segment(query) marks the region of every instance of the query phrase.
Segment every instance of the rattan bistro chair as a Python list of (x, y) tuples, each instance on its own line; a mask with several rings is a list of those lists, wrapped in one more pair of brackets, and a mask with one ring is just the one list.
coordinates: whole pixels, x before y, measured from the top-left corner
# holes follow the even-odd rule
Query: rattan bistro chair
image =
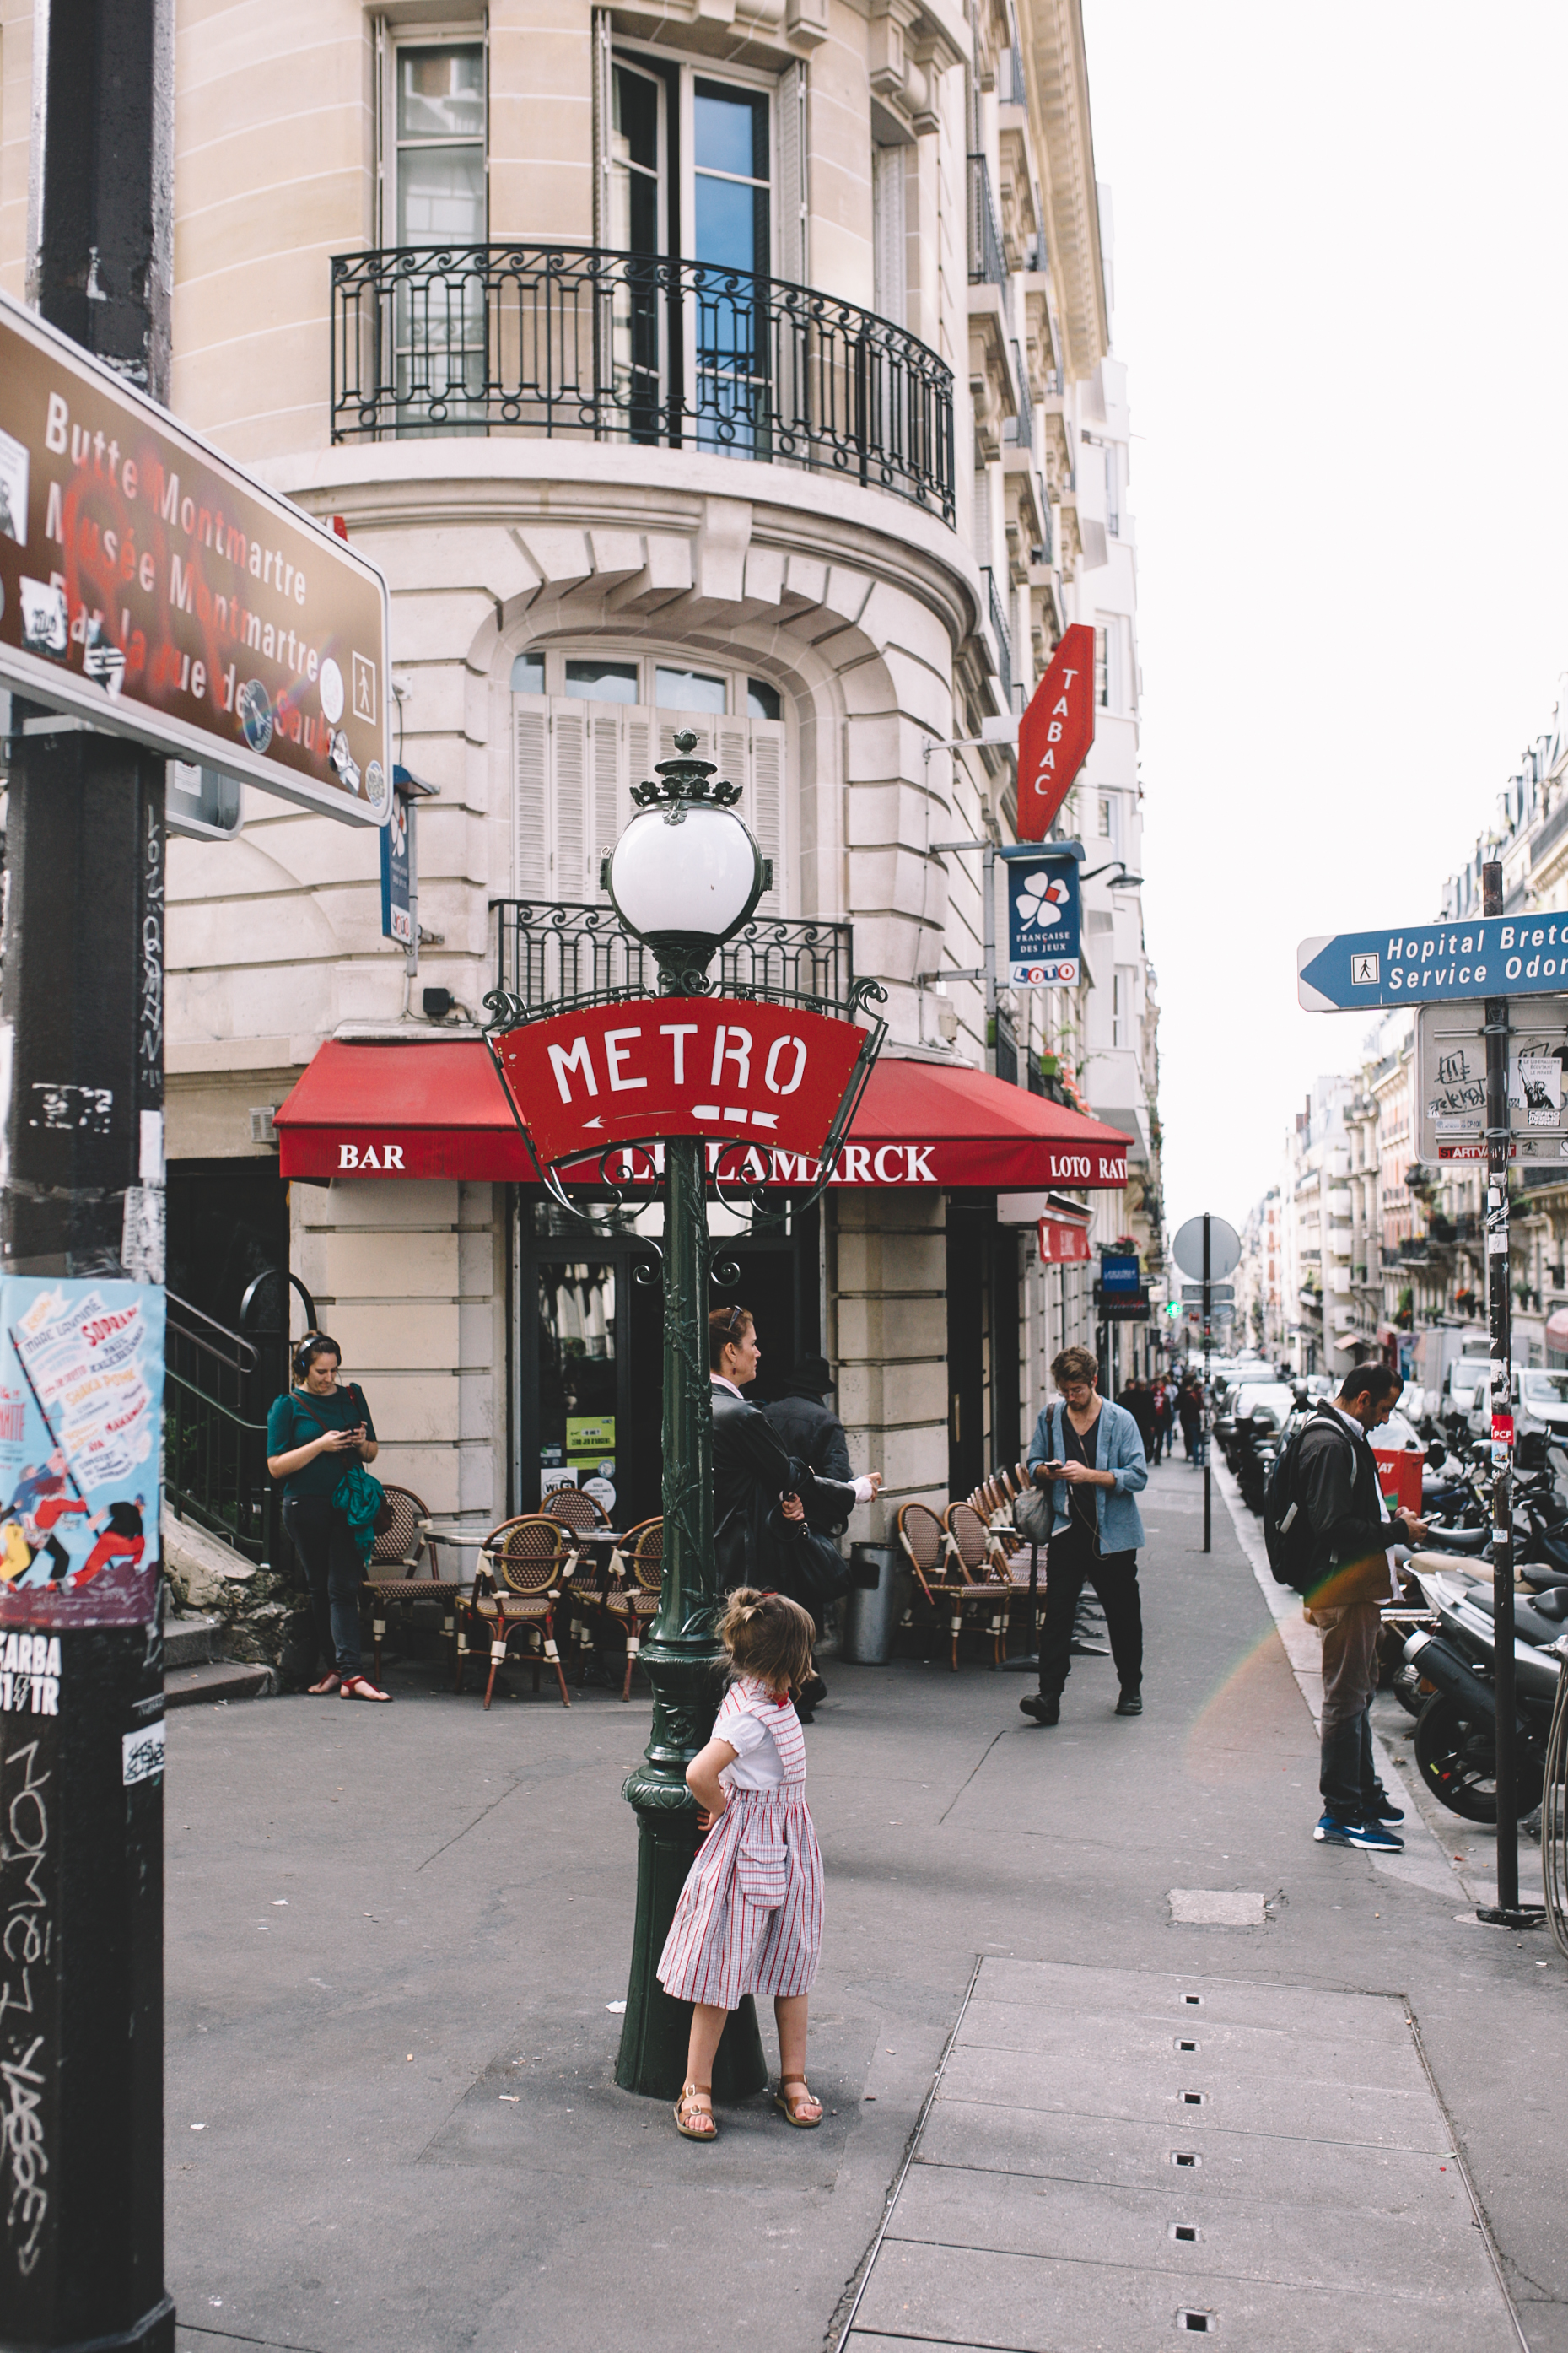
[(950, 1541), (949, 1568), (960, 1568), (968, 1587), (960, 1608), (984, 1630), (987, 1620), (993, 1642), (994, 1664), (1002, 1663), (1013, 1595), (1012, 1579), (1005, 1567), (999, 1544), (979, 1512), (967, 1503), (951, 1503), (943, 1517), (944, 1530)]
[(603, 1605), (607, 1615), (626, 1630), (626, 1669), (621, 1698), (629, 1701), (633, 1671), (641, 1648), (644, 1630), (650, 1625), (659, 1608), (662, 1580), (662, 1517), (653, 1517), (639, 1524), (627, 1533), (611, 1563), (611, 1582), (604, 1595)]
[(915, 1582), (939, 1622), (945, 1614), (950, 1623), (952, 1670), (957, 1671), (959, 1636), (962, 1630), (962, 1606), (957, 1596), (943, 1583), (950, 1553), (946, 1533), (937, 1514), (924, 1504), (913, 1503), (901, 1505), (897, 1516), (897, 1531), (900, 1544), (910, 1561)]
[(547, 1661), (556, 1672), (563, 1706), (571, 1704), (554, 1636), (554, 1615), (567, 1558), (565, 1534), (557, 1521), (538, 1514), (513, 1518), (492, 1530), (482, 1549), (469, 1608), (490, 1627), (490, 1670), (484, 1698), (485, 1710), (490, 1707), (495, 1682), (514, 1634), (521, 1633), (532, 1668), (532, 1690), (539, 1692), (542, 1663)]
[[(443, 1635), (452, 1645), (456, 1660), (456, 1622), (460, 1583), (440, 1579), (437, 1564), (437, 1539), (426, 1535), (419, 1524), (431, 1516), (420, 1496), (402, 1486), (385, 1483), (384, 1493), (394, 1512), (390, 1527), (376, 1536), (365, 1580), (365, 1592), (372, 1609), (374, 1678), (378, 1686), (382, 1680), (383, 1649), (390, 1609), (406, 1612), (420, 1604), (438, 1604), (443, 1611)], [(425, 1575), (420, 1573), (422, 1558), (426, 1565)]]
[(542, 1504), (541, 1515), (555, 1521), (568, 1533), (569, 1556), (563, 1569), (563, 1595), (568, 1612), (563, 1630), (563, 1646), (575, 1655), (576, 1680), (582, 1684), (595, 1648), (595, 1630), (605, 1616), (606, 1565), (604, 1546), (579, 1541), (611, 1528), (610, 1519), (595, 1498), (573, 1485), (552, 1490)]

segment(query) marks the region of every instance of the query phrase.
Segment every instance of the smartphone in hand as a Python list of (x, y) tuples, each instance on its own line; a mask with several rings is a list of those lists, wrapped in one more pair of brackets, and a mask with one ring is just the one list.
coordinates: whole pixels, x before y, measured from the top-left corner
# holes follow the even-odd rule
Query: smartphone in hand
[(1061, 1461), (1049, 1461), (1039, 1466), (1054, 1480), (1061, 1477), (1065, 1473), (1066, 1464)]

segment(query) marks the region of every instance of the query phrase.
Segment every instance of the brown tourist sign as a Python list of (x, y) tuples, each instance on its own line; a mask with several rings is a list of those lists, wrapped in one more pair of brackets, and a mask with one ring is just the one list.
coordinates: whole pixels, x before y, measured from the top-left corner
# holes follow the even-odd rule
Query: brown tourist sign
[(354, 823), (384, 824), (392, 803), (386, 589), (379, 571), (342, 541), (227, 462), (153, 402), (31, 313), (0, 296), (0, 681), (26, 699)]

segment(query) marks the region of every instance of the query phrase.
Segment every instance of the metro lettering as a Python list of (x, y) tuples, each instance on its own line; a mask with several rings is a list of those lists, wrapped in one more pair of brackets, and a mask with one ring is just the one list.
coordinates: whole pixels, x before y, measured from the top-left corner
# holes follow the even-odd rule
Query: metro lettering
[(681, 1087), (686, 1083), (684, 1074), (685, 1038), (697, 1034), (697, 1024), (681, 1024), (661, 1025), (659, 1034), (673, 1039), (674, 1083)]
[(610, 1087), (612, 1091), (627, 1091), (647, 1088), (647, 1077), (632, 1078), (624, 1075), (623, 1065), (626, 1060), (626, 1041), (640, 1038), (641, 1028), (605, 1031), (604, 1040)]
[(716, 1034), (710, 1082), (716, 1088), (719, 1084), (723, 1063), (728, 1060), (735, 1064), (737, 1074), (736, 1083), (741, 1092), (749, 1088), (752, 1038), (750, 1031), (733, 1025), (720, 1024)]
[[(807, 1050), (804, 1041), (799, 1037), (792, 1035), (776, 1038), (771, 1047), (763, 1075), (765, 1084), (770, 1091), (782, 1095), (791, 1094), (798, 1089), (804, 1077), (807, 1060)], [(781, 1083), (777, 1074), (780, 1055), (785, 1048), (795, 1049), (795, 1058), (794, 1072), (787, 1083)]]
[(588, 1039), (585, 1034), (578, 1036), (569, 1054), (556, 1043), (551, 1043), (548, 1051), (562, 1102), (569, 1104), (573, 1099), (567, 1074), (574, 1070), (579, 1071), (584, 1081), (587, 1094), (596, 1098), (598, 1088), (593, 1067)]

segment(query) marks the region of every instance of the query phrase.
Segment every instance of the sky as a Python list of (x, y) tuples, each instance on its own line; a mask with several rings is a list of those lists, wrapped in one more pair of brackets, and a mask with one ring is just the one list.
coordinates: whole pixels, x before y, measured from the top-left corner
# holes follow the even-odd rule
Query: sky
[(1138, 543), (1146, 934), (1159, 986), (1165, 1198), (1170, 1227), (1205, 1208), (1237, 1223), (1281, 1170), (1286, 1133), (1315, 1076), (1357, 1065), (1368, 1017), (1305, 1013), (1295, 1000), (1296, 943), (1314, 934), (1436, 920), (1445, 881), (1470, 854), (1526, 744), (1550, 728), (1568, 657), (1568, 321), (1561, 108), (1568, 85), (1568, 10), (1560, 0), (1084, 0), (1097, 173), (1113, 192), (1113, 349), (1128, 365), (1133, 433), (1130, 501)]

